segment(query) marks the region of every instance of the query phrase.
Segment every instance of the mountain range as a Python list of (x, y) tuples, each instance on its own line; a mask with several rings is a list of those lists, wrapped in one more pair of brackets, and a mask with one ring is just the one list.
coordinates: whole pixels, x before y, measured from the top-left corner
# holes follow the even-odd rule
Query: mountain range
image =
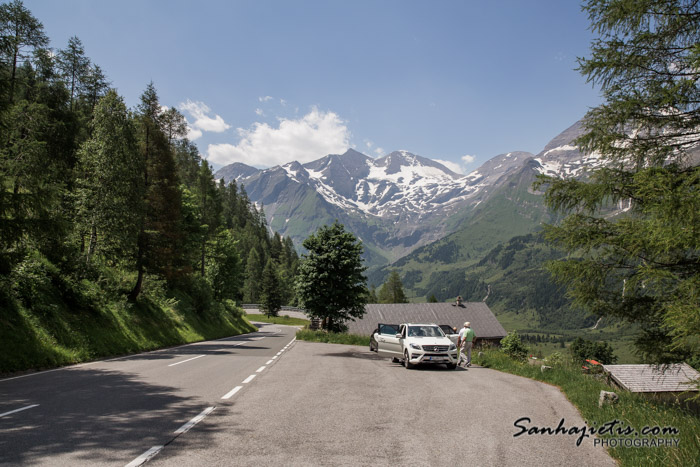
[[(577, 175), (596, 164), (598, 158), (582, 156), (572, 143), (583, 131), (580, 121), (557, 136), (537, 155), (520, 151), (514, 151), (494, 157), (467, 175), (457, 174), (438, 162), (403, 150), (375, 159), (351, 149), (343, 154), (332, 154), (304, 164), (294, 161), (267, 169), (258, 169), (239, 162), (226, 166), (215, 172), (215, 177), (229, 182), (233, 180), (244, 187), (251, 201), (263, 206), (271, 229), (291, 238), (298, 247), (316, 229), (337, 219), (362, 240), (366, 250), (365, 259), (372, 272), (417, 252), (425, 252), (425, 247), (464, 231), (469, 224), (490, 223), (493, 233), (482, 232), (488, 237), (469, 240), (477, 251), (485, 251), (495, 245), (494, 240), (504, 241), (515, 235), (529, 233), (547, 216), (541, 202), (541, 195), (528, 188), (538, 173), (566, 176)], [(528, 220), (520, 226), (513, 226), (514, 230), (500, 231), (500, 224), (512, 225), (522, 216)], [(502, 205), (495, 211), (485, 206), (496, 203)], [(491, 219), (497, 212), (506, 219)]]

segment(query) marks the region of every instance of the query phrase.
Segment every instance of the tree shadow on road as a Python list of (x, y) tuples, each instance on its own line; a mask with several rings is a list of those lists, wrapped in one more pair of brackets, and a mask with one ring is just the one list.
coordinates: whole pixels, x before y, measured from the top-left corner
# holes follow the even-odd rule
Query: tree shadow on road
[[(118, 463), (124, 465), (154, 445), (163, 445), (173, 440), (175, 430), (206, 408), (206, 402), (180, 396), (176, 388), (146, 383), (133, 374), (123, 372), (76, 368), (53, 375), (54, 395), (50, 402), (40, 399), (47, 389), (35, 390), (27, 382), (0, 385), (0, 396), (5, 404), (22, 407), (33, 403), (40, 406), (0, 418), (0, 465), (25, 465), (58, 463), (69, 464), (77, 461), (88, 464)], [(24, 388), (20, 397), (15, 396), (18, 387)], [(69, 462), (60, 456), (71, 454)]]

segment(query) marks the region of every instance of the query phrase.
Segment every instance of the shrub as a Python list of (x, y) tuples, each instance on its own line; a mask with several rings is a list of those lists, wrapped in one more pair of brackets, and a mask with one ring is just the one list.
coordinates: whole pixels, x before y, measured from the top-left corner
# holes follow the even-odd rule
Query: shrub
[(594, 359), (604, 364), (612, 364), (616, 363), (617, 359), (610, 344), (603, 342), (595, 342), (577, 337), (570, 347), (570, 351), (575, 361), (582, 362), (587, 359)]
[(507, 355), (514, 359), (524, 361), (527, 357), (528, 349), (522, 342), (520, 337), (516, 331), (507, 333), (509, 334), (501, 340), (501, 350)]
[(546, 363), (553, 366), (559, 366), (563, 364), (564, 363), (564, 359), (561, 353), (559, 352), (554, 352), (554, 353), (547, 357), (545, 360)]

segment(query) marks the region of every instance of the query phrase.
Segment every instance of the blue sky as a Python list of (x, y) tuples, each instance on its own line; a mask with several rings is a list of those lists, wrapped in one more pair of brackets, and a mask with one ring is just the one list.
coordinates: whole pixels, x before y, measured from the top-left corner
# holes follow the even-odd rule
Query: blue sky
[(129, 106), (135, 106), (147, 83), (154, 82), (162, 104), (179, 108), (190, 123), (190, 137), (215, 167), (238, 161), (262, 168), (295, 160), (306, 162), (351, 147), (375, 158), (400, 149), (448, 163), (452, 169), (467, 173), (495, 155), (517, 150), (539, 153), (549, 140), (581, 118), (587, 110), (600, 102), (599, 93), (576, 70), (576, 57), (587, 56), (592, 36), (586, 14), (574, 0), (444, 0), (436, 1), (394, 0), (252, 1), (222, 0), (24, 0), (24, 4), (42, 23), (54, 49), (64, 48), (71, 36), (79, 37), (89, 58), (101, 67)]

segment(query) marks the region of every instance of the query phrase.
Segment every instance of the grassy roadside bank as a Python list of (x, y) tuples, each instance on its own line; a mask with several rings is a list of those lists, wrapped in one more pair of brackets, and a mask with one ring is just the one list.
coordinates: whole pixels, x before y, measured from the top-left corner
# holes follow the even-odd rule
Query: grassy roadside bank
[(284, 325), (295, 326), (307, 326), (311, 321), (299, 318), (295, 318), (283, 315), (281, 316), (276, 316), (268, 317), (267, 315), (259, 314), (247, 314), (246, 312), (245, 316), (248, 321), (253, 321)]
[[(486, 349), (481, 356), (475, 356), (474, 362), (482, 366), (548, 383), (559, 387), (570, 402), (576, 406), (589, 428), (598, 428), (617, 420), (613, 428), (632, 429), (638, 434), (620, 434), (613, 429), (613, 433), (597, 437), (608, 440), (608, 452), (623, 466), (670, 466), (683, 467), (700, 465), (700, 417), (677, 405), (668, 405), (650, 400), (640, 395), (613, 388), (604, 381), (582, 373), (580, 367), (566, 362), (549, 363), (553, 369), (543, 373), (540, 367), (518, 362), (498, 350)], [(369, 337), (304, 329), (297, 332), (297, 339), (304, 341), (369, 346)], [(619, 395), (619, 403), (598, 408), (598, 398), (601, 390), (614, 391)], [(678, 446), (646, 447), (641, 445), (643, 439), (666, 440), (671, 444), (678, 440)], [(664, 434), (663, 428), (669, 428), (678, 431)], [(609, 447), (613, 438), (619, 446)], [(579, 435), (575, 434), (570, 436), (575, 443)], [(641, 434), (645, 427), (649, 430), (649, 434)], [(533, 420), (529, 427), (537, 425), (537, 421)], [(618, 444), (631, 443), (629, 447)]]
[(136, 303), (130, 303), (125, 300), (107, 300), (104, 294), (89, 294), (95, 289), (87, 284), (69, 291), (45, 290), (32, 305), (31, 309), (8, 294), (0, 294), (0, 376), (17, 372), (52, 368), (112, 356), (122, 355), (193, 342), (219, 338), (253, 331), (257, 329), (243, 318), (243, 312), (231, 302), (214, 303), (206, 310), (198, 310), (190, 297), (182, 295), (160, 300), (145, 296)]
[(312, 342), (316, 342), (340, 344), (350, 345), (369, 346), (369, 336), (364, 336), (341, 333), (334, 333), (322, 331), (314, 331), (306, 329), (297, 331), (296, 336), (297, 340), (302, 340)]
[[(620, 421), (614, 426), (623, 428), (630, 427), (638, 434), (619, 434), (615, 431), (611, 434), (598, 437), (609, 440), (617, 439), (616, 444), (621, 444), (620, 439), (629, 440), (621, 442), (630, 446), (608, 447), (608, 452), (624, 466), (691, 466), (700, 465), (700, 418), (677, 405), (667, 405), (650, 400), (640, 395), (611, 387), (603, 381), (582, 373), (578, 366), (564, 363), (556, 365), (550, 370), (543, 373), (540, 367), (518, 362), (497, 350), (485, 350), (482, 356), (475, 357), (474, 362), (482, 366), (541, 381), (557, 386), (577, 408), (589, 427), (600, 427), (609, 422)], [(619, 399), (618, 403), (598, 408), (598, 398), (601, 390), (617, 392)], [(643, 439), (663, 439), (678, 440), (678, 447), (648, 447), (640, 446)], [(655, 427), (676, 429), (677, 433), (655, 434)], [(649, 426), (649, 434), (645, 435), (641, 431)]]

